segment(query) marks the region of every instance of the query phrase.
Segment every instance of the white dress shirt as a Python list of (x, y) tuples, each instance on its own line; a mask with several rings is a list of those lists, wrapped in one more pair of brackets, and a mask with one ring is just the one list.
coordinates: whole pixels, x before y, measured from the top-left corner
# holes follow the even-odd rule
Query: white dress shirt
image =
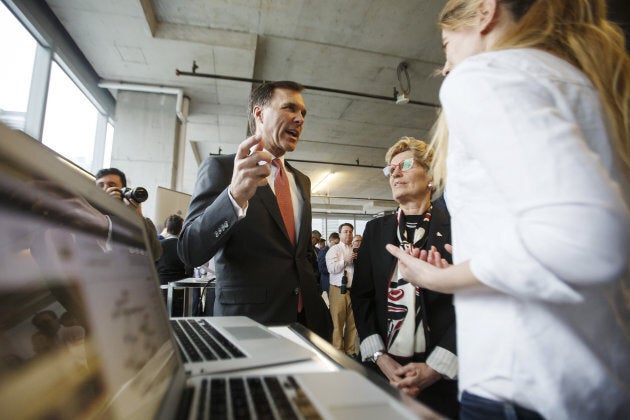
[(326, 263), (330, 278), (330, 285), (338, 286), (342, 286), (342, 279), (345, 271), (347, 278), (347, 289), (351, 288), (354, 269), (354, 264), (352, 260), (352, 246), (344, 243), (338, 243), (330, 248), (326, 255)]
[(469, 260), (474, 277), (489, 287), (455, 293), (460, 389), (488, 398), (511, 401), (537, 411), (547, 418), (612, 418), (630, 412), (630, 313), (622, 289), (630, 290), (627, 270), (630, 245), (630, 214), (615, 176), (615, 163), (598, 94), (586, 76), (565, 61), (544, 52), (525, 48), (478, 54), (459, 64), (445, 79), (440, 94), (450, 133), (447, 165), (448, 169), (446, 199), (452, 219), (454, 264)]

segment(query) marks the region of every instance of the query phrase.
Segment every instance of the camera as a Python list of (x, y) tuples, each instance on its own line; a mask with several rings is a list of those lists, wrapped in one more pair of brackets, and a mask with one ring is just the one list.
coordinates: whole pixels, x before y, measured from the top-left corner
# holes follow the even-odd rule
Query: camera
[(353, 263), (356, 263), (358, 256), (359, 248), (353, 248), (352, 250), (353, 254), (356, 254), (356, 256), (352, 258)]
[(132, 200), (138, 203), (142, 203), (148, 199), (148, 192), (144, 187), (127, 188), (129, 187), (121, 189), (121, 198), (125, 198), (128, 200)]
[(348, 280), (345, 270), (342, 279), (342, 284), (340, 288), (340, 294), (346, 294), (347, 290), (347, 286)]

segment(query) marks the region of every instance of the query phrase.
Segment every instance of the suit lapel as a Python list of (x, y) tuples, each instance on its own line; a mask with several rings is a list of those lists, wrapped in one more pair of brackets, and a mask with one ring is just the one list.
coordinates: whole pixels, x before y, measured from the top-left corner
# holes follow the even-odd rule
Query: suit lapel
[[(390, 244), (397, 245), (398, 243), (396, 232), (398, 228), (395, 213), (394, 215), (386, 216), (383, 224), (382, 241), (383, 244)], [(386, 267), (387, 272), (387, 276), (390, 276), (393, 270), (396, 263), (396, 259), (393, 255), (386, 251), (385, 250), (383, 262), (383, 267)]]
[(303, 205), (301, 210), (300, 231), (297, 236), (296, 241), (296, 248), (304, 238), (307, 238), (310, 245), (311, 232), (308, 232), (308, 227), (311, 223), (311, 221), (307, 219), (311, 216), (310, 191), (310, 179), (294, 168), (285, 160), (285, 165), (292, 173), (296, 182), (297, 188), (302, 197)]
[[(440, 209), (434, 207), (429, 233), (429, 241), (428, 245), (435, 245), (439, 248), (451, 241), (450, 232), (450, 218), (448, 213)], [(451, 263), (451, 255), (447, 253), (442, 257)]]
[[(302, 197), (303, 205), (301, 213), (300, 230), (297, 234), (296, 241), (296, 248), (307, 236), (310, 244), (310, 232), (305, 233), (311, 221), (307, 220), (311, 213), (310, 206), (310, 181), (307, 177), (295, 169), (285, 161), (285, 167), (293, 174), (297, 188)], [(258, 188), (256, 194), (270, 214), (272, 218), (278, 225), (284, 234), (286, 239), (290, 243), (289, 237), (275, 196), (269, 184)]]

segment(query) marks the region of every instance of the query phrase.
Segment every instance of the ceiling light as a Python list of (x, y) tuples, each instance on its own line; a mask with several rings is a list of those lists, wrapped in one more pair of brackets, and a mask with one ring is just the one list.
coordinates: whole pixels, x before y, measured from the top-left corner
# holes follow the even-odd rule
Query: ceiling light
[(312, 187), (312, 193), (314, 193), (321, 189), (324, 186), (332, 179), (335, 173), (331, 171), (327, 174), (316, 184)]

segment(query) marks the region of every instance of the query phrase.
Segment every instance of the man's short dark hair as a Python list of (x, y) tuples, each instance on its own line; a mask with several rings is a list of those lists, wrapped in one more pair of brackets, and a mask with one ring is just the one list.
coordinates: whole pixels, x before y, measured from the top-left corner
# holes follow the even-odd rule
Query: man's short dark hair
[(354, 228), (352, 224), (347, 222), (346, 223), (342, 223), (339, 227), (338, 231), (339, 231), (340, 234), (341, 232), (343, 227), (346, 226), (350, 227), (354, 232)]
[(181, 232), (183, 224), (183, 218), (178, 215), (174, 214), (167, 217), (165, 221), (165, 226), (169, 234), (174, 235), (179, 235)]
[(248, 107), (248, 119), (250, 134), (254, 134), (256, 130), (255, 121), (253, 114), (253, 108), (258, 105), (265, 106), (270, 102), (276, 88), (286, 89), (298, 92), (302, 92), (304, 88), (301, 84), (291, 81), (277, 81), (275, 82), (265, 82), (257, 87), (251, 92)]
[(127, 183), (125, 173), (120, 170), (116, 168), (105, 168), (100, 170), (96, 173), (95, 177), (97, 180), (107, 175), (115, 175), (119, 176), (120, 179), (122, 184), (122, 187), (127, 187)]

